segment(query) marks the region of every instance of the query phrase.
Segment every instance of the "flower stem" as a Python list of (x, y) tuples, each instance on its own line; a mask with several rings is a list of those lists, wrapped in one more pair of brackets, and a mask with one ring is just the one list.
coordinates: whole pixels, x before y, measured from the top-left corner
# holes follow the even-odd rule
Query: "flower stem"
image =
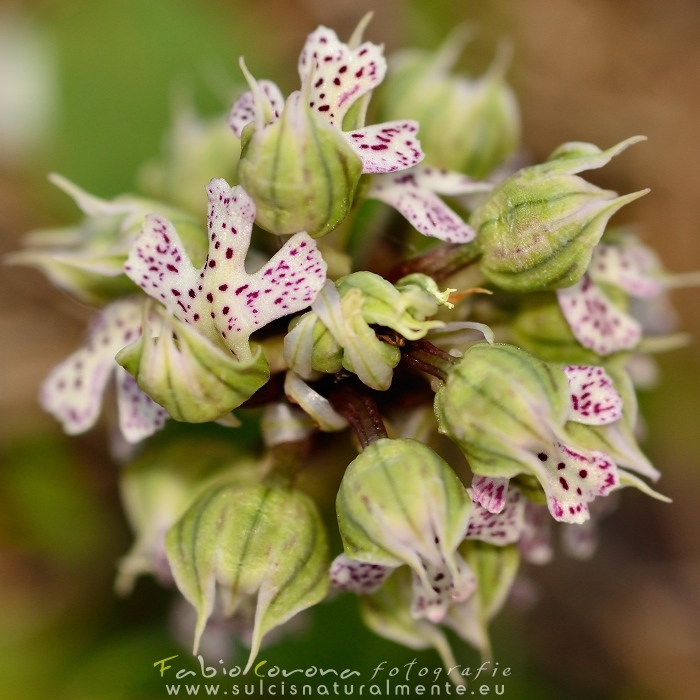
[(466, 244), (444, 244), (423, 254), (402, 262), (391, 270), (387, 275), (387, 279), (393, 282), (409, 274), (420, 273), (430, 276), (436, 281), (443, 280), (475, 262), (481, 256), (481, 248), (476, 240)]
[(438, 378), (442, 381), (446, 380), (451, 368), (460, 360), (453, 356), (424, 339), (416, 341), (407, 342), (402, 351), (402, 361), (409, 366), (427, 373)]
[(358, 439), (363, 449), (379, 439), (388, 437), (387, 432), (376, 403), (372, 396), (368, 392), (359, 390), (354, 381), (344, 381), (338, 388), (331, 393), (329, 399), (334, 409), (347, 420)]

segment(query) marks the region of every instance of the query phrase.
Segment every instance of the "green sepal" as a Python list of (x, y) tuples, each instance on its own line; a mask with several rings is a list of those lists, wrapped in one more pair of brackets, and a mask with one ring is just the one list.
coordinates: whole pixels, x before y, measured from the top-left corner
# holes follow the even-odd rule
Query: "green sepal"
[(564, 373), (514, 346), (498, 344), (477, 344), (468, 349), (460, 361), (451, 371), (445, 383), (436, 393), (434, 405), (440, 431), (455, 441), (467, 458), (473, 472), (494, 477), (512, 477), (523, 471), (523, 464), (529, 462), (531, 450), (541, 445), (548, 445), (564, 424), (570, 409), (569, 391)]
[(565, 144), (544, 164), (524, 168), (502, 182), (488, 194), (472, 215), (470, 223), (477, 231), (483, 253), (479, 268), (489, 281), (505, 290), (519, 293), (567, 287), (577, 283), (588, 268), (594, 247), (600, 240), (610, 217), (624, 205), (646, 194), (645, 190), (618, 197), (615, 192), (602, 190), (574, 174), (584, 170), (600, 168), (628, 146), (641, 139), (636, 136), (604, 152), (590, 144)]
[(326, 595), (328, 588), (328, 547), (326, 531), (314, 502), (301, 492), (268, 485), (248, 485), (230, 484), (216, 486), (204, 492), (166, 535), (166, 548), (169, 562), (178, 588), (197, 611), (194, 648), (196, 654), (202, 633), (219, 595), (224, 616), (231, 616), (242, 603), (256, 596), (256, 609), (250, 656), (244, 674), (248, 671), (257, 654), (264, 635), (299, 612), (318, 603)]
[(339, 527), (346, 555), (352, 559), (394, 567), (406, 563), (424, 580), (426, 562), (439, 559), (453, 572), (459, 568), (453, 560), (455, 551), (463, 538), (472, 504), (466, 489), (447, 463), (435, 452), (420, 442), (410, 439), (380, 439), (365, 448), (347, 468), (337, 496), (336, 505)]
[(241, 184), (256, 203), (256, 224), (273, 233), (280, 235), (305, 231), (315, 238), (321, 237), (336, 227), (349, 212), (362, 171), (362, 162), (345, 141), (339, 131), (310, 109), (300, 93), (293, 93), (287, 100), (280, 119), (258, 131), (250, 124), (243, 129), (238, 175)]
[(228, 350), (218, 346), (189, 325), (170, 316), (165, 318), (158, 338), (145, 331), (139, 339), (119, 352), (115, 358), (136, 380), (140, 388), (167, 411), (173, 419), (184, 422), (195, 423), (207, 422), (221, 418), (248, 399), (268, 381), (270, 375), (268, 365), (260, 346), (256, 347), (251, 360), (239, 361)]
[(478, 583), (477, 588), (470, 598), (462, 604), (451, 607), (445, 620), (445, 624), (453, 629), (464, 640), (479, 650), (484, 659), (491, 659), (491, 647), (488, 629), (489, 623), (500, 610), (505, 602), (519, 568), (520, 554), (517, 545), (501, 547), (474, 540), (467, 540), (460, 548), (460, 552), (475, 573)]

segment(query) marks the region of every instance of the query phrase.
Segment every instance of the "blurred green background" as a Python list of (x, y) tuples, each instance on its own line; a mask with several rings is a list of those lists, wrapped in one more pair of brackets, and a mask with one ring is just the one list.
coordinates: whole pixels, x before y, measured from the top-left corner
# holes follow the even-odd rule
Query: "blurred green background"
[[(598, 184), (627, 192), (650, 186), (653, 192), (615, 219), (636, 222), (671, 270), (700, 269), (700, 91), (700, 7), (696, 1), (516, 0), (457, 2), (449, 0), (261, 0), (253, 4), (234, 0), (38, 0), (0, 4), (0, 254), (17, 248), (22, 234), (33, 228), (74, 221), (77, 214), (69, 199), (46, 183), (45, 172), (56, 170), (99, 196), (110, 197), (134, 188), (138, 166), (158, 153), (175, 104), (190, 99), (203, 116), (226, 110), (242, 85), (236, 61), (243, 54), (252, 73), (279, 81), (285, 93), (296, 87), (296, 59), (306, 33), (324, 23), (346, 38), (365, 10), (376, 10), (366, 37), (386, 44), (387, 52), (413, 43), (433, 48), (458, 21), (472, 21), (480, 31), (462, 64), (467, 71), (483, 70), (502, 36), (516, 46), (511, 78), (522, 103), (525, 146), (539, 160), (565, 140), (593, 141), (604, 148), (638, 132), (650, 137), (594, 177)], [(0, 280), (0, 622), (0, 699), (135, 700), (168, 696), (152, 663), (177, 653), (184, 660), (189, 652), (174, 642), (167, 630), (171, 593), (144, 579), (130, 599), (118, 600), (111, 591), (116, 562), (131, 544), (117, 494), (117, 468), (105, 451), (110, 422), (81, 438), (66, 438), (36, 404), (36, 388), (49, 369), (77, 346), (89, 313), (29, 269), (4, 268)], [(640, 398), (649, 433), (645, 448), (664, 476), (659, 488), (675, 500), (670, 507), (624, 491), (619, 512), (603, 522), (601, 547), (593, 561), (577, 562), (558, 555), (551, 566), (525, 571), (531, 582), (529, 605), (505, 609), (494, 625), (494, 650), (501, 667), (511, 666), (505, 698), (700, 698), (700, 539), (697, 535), (700, 492), (700, 355), (697, 344), (660, 358), (662, 383)], [(433, 669), (440, 665), (436, 655), (410, 651), (376, 638), (362, 628), (351, 595), (314, 608), (299, 635), (269, 646), (260, 657), (288, 668), (313, 665), (368, 670), (381, 660), (399, 666), (415, 658)], [(700, 336), (699, 291), (675, 293), (683, 327)], [(458, 661), (475, 665), (476, 655), (457, 646)]]

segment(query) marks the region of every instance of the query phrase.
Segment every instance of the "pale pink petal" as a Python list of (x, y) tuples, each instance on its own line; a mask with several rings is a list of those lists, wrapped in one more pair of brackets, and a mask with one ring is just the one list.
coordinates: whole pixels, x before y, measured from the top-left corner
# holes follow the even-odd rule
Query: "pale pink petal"
[(479, 505), (487, 511), (496, 514), (502, 512), (505, 506), (508, 492), (508, 487), (509, 479), (505, 478), (494, 478), (478, 475), (474, 475), (472, 482), (472, 492), (471, 496), (474, 503)]
[(653, 297), (663, 292), (664, 286), (660, 279), (654, 277), (654, 272), (660, 269), (659, 261), (652, 252), (640, 243), (623, 246), (610, 245), (599, 243), (594, 250), (588, 272), (596, 281), (609, 283), (622, 289), (632, 296), (646, 298)]
[(126, 440), (131, 443), (136, 443), (150, 436), (162, 428), (168, 415), (167, 411), (156, 403), (140, 389), (135, 379), (123, 368), (117, 367), (117, 402), (119, 414), (119, 423), (120, 429)]
[(190, 323), (195, 321), (196, 309), (193, 308), (191, 301), (201, 289), (200, 273), (191, 264), (180, 238), (172, 224), (160, 215), (148, 215), (145, 219), (142, 229), (131, 249), (124, 267), (127, 276), (152, 297), (163, 304), (180, 320)]
[(551, 540), (552, 520), (546, 507), (528, 501), (525, 506), (523, 530), (519, 543), (519, 548), (525, 560), (534, 564), (546, 564), (552, 559), (553, 551)]
[[(233, 106), (229, 115), (229, 126), (240, 139), (244, 127), (254, 119), (256, 107), (254, 97), (252, 91), (247, 91), (240, 96)], [(279, 89), (275, 83), (267, 80), (259, 80), (258, 84), (262, 91), (269, 101), (270, 123), (278, 119), (282, 111), (284, 104), (284, 99)]]
[(308, 89), (309, 105), (330, 122), (340, 128), (345, 114), (356, 101), (380, 84), (386, 74), (386, 61), (382, 54), (382, 47), (366, 42), (352, 50), (345, 44), (340, 42), (334, 31), (325, 27), (320, 27), (309, 35), (300, 56), (298, 67), (300, 78), (304, 89)]
[(475, 590), (477, 585), (475, 574), (471, 568), (462, 558), (459, 554), (455, 554), (454, 559), (456, 569), (452, 572), (443, 561), (439, 566), (431, 563), (424, 563), (425, 581), (413, 570), (413, 592), (411, 608), (411, 614), (415, 619), (425, 618), (436, 624), (443, 620), (450, 606), (455, 603), (465, 602)]
[(367, 194), (368, 198), (378, 199), (395, 208), (423, 235), (437, 238), (446, 242), (465, 243), (472, 241), (476, 236), (474, 229), (467, 224), (434, 193), (420, 184), (415, 173), (411, 172), (376, 176)]
[(330, 577), (331, 585), (342, 590), (362, 595), (370, 594), (379, 589), (394, 570), (394, 568), (381, 565), (363, 562), (351, 559), (344, 554), (340, 554), (333, 561), (330, 568)]
[(499, 513), (491, 512), (476, 502), (471, 512), (465, 538), (470, 539), (476, 539), (499, 546), (515, 543), (520, 539), (524, 524), (525, 499), (517, 489), (510, 488), (504, 506)]
[(410, 120), (379, 123), (343, 134), (348, 143), (362, 161), (363, 165), (363, 173), (388, 173), (413, 167), (424, 158), (424, 154), (416, 137), (418, 123)]
[(572, 401), (570, 420), (589, 425), (604, 425), (618, 420), (622, 416), (623, 400), (619, 393), (615, 390), (612, 380), (603, 368), (594, 366), (565, 366), (563, 370), (567, 378)]
[(581, 344), (602, 356), (635, 347), (641, 339), (641, 328), (638, 322), (615, 306), (600, 289), (593, 283), (588, 275), (584, 275), (580, 281), (571, 287), (557, 290), (557, 295), (560, 307), (574, 335)]
[(558, 521), (573, 523), (582, 523), (589, 518), (588, 503), (598, 497), (606, 496), (619, 485), (619, 475), (616, 465), (603, 453), (591, 450), (587, 455), (561, 443), (555, 443), (548, 452), (542, 451), (537, 455), (541, 465), (536, 474), (545, 492), (550, 513)]
[(118, 366), (114, 359), (116, 353), (139, 337), (141, 330), (141, 317), (142, 301), (133, 299), (125, 299), (107, 306), (97, 315), (88, 332), (85, 344), (60, 364), (54, 368), (42, 385), (40, 395), (40, 402), (43, 408), (59, 420), (68, 434), (82, 433), (94, 425), (100, 412), (105, 387), (113, 372)]

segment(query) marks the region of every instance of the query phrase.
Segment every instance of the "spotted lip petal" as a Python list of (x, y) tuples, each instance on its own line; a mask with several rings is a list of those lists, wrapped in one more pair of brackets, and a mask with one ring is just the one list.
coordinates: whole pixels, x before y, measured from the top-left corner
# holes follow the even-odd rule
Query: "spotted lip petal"
[(479, 475), (475, 475), (472, 481), (472, 490), (471, 495), (473, 502), (488, 512), (495, 514), (501, 513), (505, 507), (508, 495), (508, 487), (509, 479), (505, 478), (493, 478)]
[[(516, 543), (520, 539), (524, 525), (525, 499), (517, 489), (511, 487), (508, 491), (501, 510), (497, 513), (491, 512), (477, 502), (475, 498), (475, 490), (471, 494), (475, 504), (474, 508), (471, 513), (465, 537), (467, 539), (476, 539), (499, 546)], [(508, 481), (499, 479), (496, 481)]]
[(299, 75), (302, 83), (308, 91), (309, 106), (338, 128), (342, 127), (343, 118), (354, 103), (381, 83), (386, 73), (386, 63), (381, 46), (366, 42), (354, 49), (341, 42), (333, 30), (322, 26), (309, 35), (300, 56), (298, 66)]
[(570, 287), (557, 290), (557, 295), (560, 307), (574, 335), (581, 344), (602, 356), (635, 347), (641, 339), (641, 326), (637, 321), (617, 308), (593, 282), (589, 275), (584, 275), (578, 283)]
[(570, 420), (590, 425), (603, 425), (611, 423), (622, 417), (623, 401), (619, 393), (615, 390), (612, 380), (602, 367), (590, 366), (572, 366), (562, 368), (568, 380), (572, 403)]
[(535, 472), (545, 492), (549, 510), (555, 520), (572, 523), (582, 523), (589, 519), (588, 503), (597, 497), (606, 496), (621, 483), (617, 467), (604, 453), (592, 450), (586, 454), (557, 441), (548, 452), (543, 451), (538, 454), (539, 467)]
[[(97, 316), (90, 327), (84, 345), (53, 369), (43, 384), (40, 393), (40, 402), (43, 408), (59, 420), (67, 434), (80, 434), (93, 426), (99, 415), (106, 386), (115, 370), (120, 369), (113, 358), (117, 352), (140, 337), (141, 332), (143, 301), (138, 299), (127, 298), (105, 307)], [(120, 370), (118, 385), (118, 399), (120, 428), (128, 442), (136, 442), (150, 435), (161, 428), (167, 416), (164, 410), (123, 377)]]
[[(462, 188), (456, 184), (452, 173), (417, 167), (405, 172), (375, 176), (366, 197), (378, 199), (395, 208), (423, 235), (437, 238), (446, 242), (465, 243), (472, 241), (476, 236), (475, 230), (467, 224), (439, 198), (435, 192), (442, 192), (446, 194), (460, 194), (483, 190), (483, 185), (478, 185), (466, 177)], [(440, 173), (444, 173), (444, 178), (440, 178)]]
[(219, 343), (220, 339), (242, 359), (249, 359), (251, 355), (248, 340), (251, 333), (276, 319), (299, 311), (311, 304), (325, 282), (326, 266), (313, 240), (305, 232), (295, 234), (270, 261), (254, 274), (247, 274), (244, 266), (255, 217), (255, 204), (240, 186), (232, 188), (222, 179), (213, 179), (207, 189), (209, 200), (209, 253), (203, 267), (197, 271), (192, 265), (173, 226), (160, 217), (150, 217), (130, 254), (125, 267), (128, 276), (149, 294), (165, 305), (178, 319), (196, 326), (203, 335)]
[(339, 554), (333, 561), (329, 572), (331, 585), (342, 590), (362, 595), (372, 594), (379, 589), (394, 570), (394, 568), (371, 563), (356, 561), (343, 554)]
[(362, 173), (387, 173), (410, 168), (417, 164), (424, 158), (424, 154), (415, 136), (418, 130), (418, 123), (410, 120), (379, 123), (343, 134), (348, 143), (362, 161), (363, 165)]
[(415, 569), (412, 573), (413, 591), (411, 610), (411, 615), (416, 619), (425, 618), (436, 624), (444, 619), (451, 605), (466, 601), (476, 589), (477, 585), (476, 578), (471, 568), (460, 555), (455, 553), (453, 557), (454, 564), (450, 568), (444, 560), (438, 565), (431, 562), (424, 562), (424, 569), (423, 576), (419, 576)]

